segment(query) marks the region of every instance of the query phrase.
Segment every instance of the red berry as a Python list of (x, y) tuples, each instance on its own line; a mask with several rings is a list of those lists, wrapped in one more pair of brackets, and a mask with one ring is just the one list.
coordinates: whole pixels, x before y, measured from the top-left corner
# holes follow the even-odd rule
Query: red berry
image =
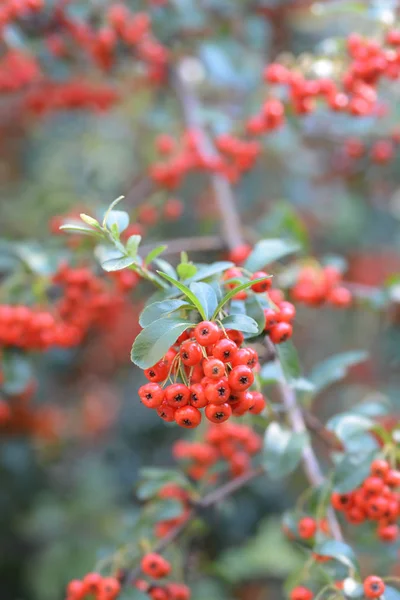
[(391, 525), (387, 525), (379, 526), (377, 532), (378, 536), (382, 541), (387, 542), (395, 542), (399, 534), (399, 527), (395, 524), (389, 524)]
[(149, 595), (151, 599), (152, 600), (169, 600), (169, 594), (166, 588), (161, 587), (157, 586), (152, 586), (149, 591)]
[(243, 336), (242, 332), (235, 330), (226, 330), (226, 333), (229, 339), (233, 341), (238, 347), (240, 347), (244, 340), (244, 336)]
[(165, 401), (161, 404), (161, 406), (157, 408), (157, 412), (158, 414), (164, 421), (169, 422), (173, 422), (175, 419), (175, 413), (176, 409), (171, 406)]
[(180, 427), (191, 428), (195, 428), (200, 424), (201, 420), (201, 413), (196, 407), (188, 405), (189, 406), (183, 406), (177, 409), (175, 413), (175, 420)]
[(279, 322), (271, 328), (269, 334), (271, 341), (275, 344), (279, 344), (284, 342), (291, 337), (292, 333), (292, 327), (289, 323), (285, 322)]
[(238, 246), (230, 251), (229, 256), (229, 260), (230, 260), (236, 264), (240, 264), (242, 263), (247, 259), (251, 252), (252, 248), (248, 244), (244, 244), (239, 246)]
[(382, 579), (377, 576), (371, 575), (364, 580), (363, 585), (365, 596), (368, 598), (377, 598), (383, 594), (385, 590), (385, 585)]
[(218, 342), (220, 335), (220, 331), (217, 324), (209, 321), (203, 321), (196, 326), (194, 330), (194, 336), (199, 344), (203, 346), (213, 345)]
[(295, 306), (291, 303), (287, 301), (285, 301), (279, 304), (279, 312), (277, 313), (277, 317), (278, 321), (282, 321), (290, 323), (295, 318), (296, 312)]
[(179, 583), (168, 583), (166, 586), (167, 592), (168, 590), (170, 600), (190, 600), (191, 595), (191, 591), (185, 584)]
[(195, 407), (199, 409), (204, 407), (207, 405), (208, 401), (206, 397), (204, 388), (200, 383), (196, 383), (191, 385), (189, 389), (190, 389), (190, 404)]
[(379, 477), (375, 477), (371, 476), (366, 479), (363, 483), (363, 489), (367, 492), (371, 493), (372, 494), (378, 494), (382, 492), (384, 487), (384, 480)]
[(244, 365), (239, 365), (234, 367), (230, 373), (228, 379), (229, 385), (232, 390), (239, 391), (245, 391), (251, 386), (254, 381), (254, 375), (252, 371), (248, 366)]
[(390, 467), (389, 463), (386, 460), (382, 459), (375, 459), (371, 464), (370, 468), (370, 472), (372, 476), (379, 477), (385, 479), (388, 473), (389, 473)]
[(260, 414), (264, 409), (266, 405), (266, 402), (263, 396), (260, 392), (254, 391), (256, 392), (251, 392), (252, 399), (252, 403), (249, 409), (249, 413), (250, 412), (253, 414)]
[(86, 592), (85, 587), (82, 581), (76, 579), (71, 581), (70, 581), (67, 587), (67, 594), (69, 597), (79, 599), (83, 597), (83, 594), (87, 593)]
[(251, 288), (255, 293), (260, 293), (267, 292), (270, 288), (272, 284), (272, 280), (268, 274), (262, 271), (257, 271), (259, 272), (255, 272), (251, 277), (251, 280), (260, 279), (266, 277), (263, 280), (252, 285)]
[(204, 375), (212, 379), (219, 379), (225, 376), (225, 365), (221, 360), (214, 358), (215, 359), (204, 360), (203, 365)]
[(184, 365), (189, 366), (193, 366), (199, 363), (203, 356), (201, 346), (195, 342), (190, 340), (186, 340), (186, 341), (182, 343), (180, 350), (180, 356), (182, 361)]
[(264, 312), (265, 321), (264, 330), (267, 334), (271, 332), (273, 326), (277, 324), (278, 320), (278, 313), (272, 309), (265, 309)]
[(149, 383), (140, 387), (138, 391), (139, 396), (143, 404), (149, 408), (153, 409), (159, 407), (162, 403), (164, 399), (164, 391), (161, 386), (156, 383)]
[(334, 508), (341, 511), (347, 510), (351, 507), (352, 503), (351, 496), (350, 494), (340, 494), (336, 492), (333, 492), (331, 496), (331, 503)]
[(308, 539), (314, 537), (317, 530), (317, 524), (314, 518), (308, 517), (303, 517), (298, 523), (298, 530), (299, 536), (303, 539)]
[(172, 407), (176, 408), (181, 407), (188, 404), (190, 397), (190, 391), (188, 387), (183, 384), (178, 383), (168, 386), (165, 390), (165, 398), (167, 403)]
[(385, 477), (385, 481), (388, 486), (392, 488), (395, 488), (400, 487), (400, 471), (394, 470), (389, 470), (386, 475)]
[(165, 558), (158, 554), (153, 552), (154, 553), (149, 553), (144, 556), (141, 561), (141, 568), (144, 574), (157, 579), (165, 577), (170, 573), (171, 569), (171, 565)]
[(249, 366), (248, 362), (251, 362), (252, 358), (252, 356), (249, 348), (241, 348), (239, 349), (238, 349), (232, 361), (232, 366), (235, 367), (239, 365), (244, 365)]
[(163, 359), (157, 363), (153, 366), (145, 370), (144, 374), (147, 379), (152, 382), (160, 382), (167, 378), (169, 370), (168, 362)]
[(352, 297), (351, 293), (347, 288), (338, 286), (332, 289), (329, 293), (327, 297), (328, 301), (335, 306), (343, 308), (349, 306), (352, 301)]
[(234, 341), (229, 339), (225, 338), (218, 341), (215, 345), (213, 349), (213, 356), (221, 361), (225, 363), (227, 362), (231, 362), (235, 356), (238, 350), (237, 346)]
[(217, 405), (213, 404), (209, 404), (205, 409), (205, 414), (208, 420), (214, 423), (221, 423), (229, 419), (232, 414), (232, 410), (228, 402), (223, 404)]
[(305, 587), (301, 586), (297, 586), (291, 591), (290, 596), (290, 600), (312, 600), (313, 596), (313, 592), (309, 589)]
[(213, 381), (206, 386), (205, 391), (205, 395), (209, 403), (214, 404), (223, 404), (228, 401), (231, 393), (230, 387), (226, 378), (222, 378), (217, 381)]

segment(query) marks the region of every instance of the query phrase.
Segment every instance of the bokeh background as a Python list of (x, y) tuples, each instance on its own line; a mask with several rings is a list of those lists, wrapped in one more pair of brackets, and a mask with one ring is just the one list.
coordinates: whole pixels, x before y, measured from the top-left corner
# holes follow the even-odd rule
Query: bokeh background
[[(144, 465), (172, 465), (171, 444), (183, 433), (164, 423), (139, 403), (136, 390), (143, 383), (140, 371), (129, 362), (129, 348), (138, 329), (137, 318), (149, 289), (134, 290), (132, 306), (112, 331), (91, 334), (79, 350), (53, 350), (33, 359), (39, 385), (32, 402), (53, 411), (47, 434), (3, 434), (0, 443), (0, 595), (3, 600), (62, 600), (65, 583), (93, 568), (97, 561), (129, 536), (129, 524), (140, 506), (134, 494), (138, 471)], [(300, 308), (296, 324), (295, 338), (305, 373), (323, 357), (349, 349), (366, 349), (373, 359), (352, 372), (349, 382), (336, 385), (317, 400), (316, 408), (322, 419), (360, 399), (389, 396), (400, 410), (400, 316), (380, 310), (379, 286), (400, 271), (400, 150), (388, 164), (376, 164), (368, 152), (356, 162), (345, 153), (348, 137), (360, 138), (369, 150), (375, 140), (387, 137), (399, 121), (399, 85), (392, 82), (382, 93), (391, 109), (385, 117), (355, 119), (323, 111), (293, 121), (263, 140), (263, 153), (255, 169), (241, 180), (235, 192), (247, 240), (282, 236), (295, 239), (313, 256), (337, 255), (347, 262), (347, 279), (362, 288), (368, 300), (347, 311)], [(125, 209), (136, 215), (129, 203), (129, 191), (156, 157), (154, 139), (162, 132), (178, 137), (184, 128), (178, 103), (171, 93), (139, 83), (135, 64), (125, 66), (116, 83), (126, 91), (123, 102), (108, 112), (64, 111), (33, 117), (24, 113), (14, 95), (0, 96), (1, 215), (0, 234), (4, 244), (15, 243), (40, 259), (41, 252), (56, 256), (67, 245), (64, 236), (54, 235), (58, 217), (82, 210), (99, 215), (113, 198), (126, 193)], [(373, 35), (396, 16), (396, 2), (321, 2), (319, 8), (308, 2), (263, 1), (255, 12), (246, 1), (171, 0), (172, 16), (166, 17), (166, 7), (151, 6), (154, 31), (160, 40), (179, 49), (181, 68), (201, 99), (205, 123), (215, 134), (236, 129), (239, 121), (250, 114), (262, 97), (261, 74), (263, 66), (278, 55), (297, 55), (304, 64), (313, 64), (316, 74), (330, 76), (332, 50), (352, 31)], [(281, 581), (296, 568), (302, 557), (281, 537), (279, 514), (292, 504), (305, 483), (300, 472), (290, 482), (259, 480), (208, 516), (206, 537), (193, 540), (192, 564), (188, 566), (194, 600), (279, 598)], [(181, 218), (171, 223), (162, 218), (146, 230), (146, 242), (172, 239), (186, 235), (219, 234), (218, 215), (206, 176), (192, 176), (174, 193), (185, 205)], [(14, 27), (15, 43), (34, 48), (54, 78), (66, 76), (59, 62), (22, 31)], [(71, 2), (71, 13), (83, 19), (93, 3), (105, 7), (106, 3)], [(191, 256), (200, 262), (220, 258), (224, 253), (212, 251)], [(150, 204), (161, 205), (167, 196), (162, 192), (149, 197)], [(132, 9), (150, 8), (147, 3), (130, 2)], [(196, 564), (203, 564), (204, 575), (196, 577)], [(317, 448), (323, 462), (325, 450)]]

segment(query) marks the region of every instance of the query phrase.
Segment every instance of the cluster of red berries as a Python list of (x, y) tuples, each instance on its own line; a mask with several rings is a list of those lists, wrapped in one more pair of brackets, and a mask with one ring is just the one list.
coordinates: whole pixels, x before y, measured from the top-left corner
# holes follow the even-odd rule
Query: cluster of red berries
[(207, 477), (213, 482), (218, 477), (215, 473), (211, 475), (210, 470), (218, 461), (226, 461), (231, 477), (236, 477), (248, 471), (251, 465), (251, 457), (260, 451), (262, 444), (261, 437), (249, 427), (245, 425), (230, 423), (219, 425), (210, 424), (205, 435), (204, 442), (191, 442), (179, 439), (173, 446), (174, 457), (179, 460), (184, 460), (189, 462), (187, 470), (189, 476), (196, 481)]
[[(150, 583), (143, 579), (139, 579), (133, 584), (142, 592), (147, 593), (152, 600), (190, 600), (191, 593), (189, 588), (185, 584), (172, 582), (169, 582), (162, 586), (158, 584)], [(162, 579), (169, 576), (171, 569), (171, 564), (166, 559), (156, 552), (152, 552), (145, 555), (141, 561), (141, 569), (144, 575), (156, 580)]]
[[(235, 330), (221, 330), (216, 323), (209, 321), (202, 321), (194, 329), (186, 331), (178, 338), (176, 347), (172, 347), (158, 363), (143, 372), (150, 382), (139, 389), (139, 397), (145, 406), (156, 410), (159, 416), (166, 421), (176, 421), (181, 427), (192, 428), (199, 426), (202, 416), (200, 409), (204, 408), (207, 419), (215, 423), (222, 423), (232, 415), (239, 416), (249, 411), (258, 414), (263, 410), (266, 401), (259, 392), (249, 390), (254, 381), (254, 369), (258, 367), (258, 356), (255, 350), (249, 347), (241, 347), (244, 338), (242, 334)], [(160, 383), (166, 382), (171, 375), (180, 372), (184, 377), (185, 383), (173, 383), (164, 388)]]
[(115, 600), (118, 596), (121, 590), (121, 586), (117, 578), (113, 577), (104, 577), (98, 573), (94, 572), (88, 574), (81, 580), (76, 579), (69, 582), (67, 590), (66, 600), (87, 600), (94, 598), (97, 600)]
[(38, 80), (41, 74), (40, 68), (35, 58), (19, 50), (13, 49), (6, 52), (0, 61), (0, 92), (5, 93), (10, 93), (18, 91)]
[(41, 115), (49, 112), (63, 110), (76, 110), (87, 109), (96, 112), (103, 112), (108, 110), (120, 100), (119, 94), (115, 88), (110, 85), (106, 84), (93, 83), (79, 79), (72, 79), (66, 82), (52, 82), (48, 81), (44, 82), (39, 86), (27, 91), (24, 101), (24, 106), (27, 111), (37, 115)]
[[(383, 596), (385, 589), (385, 583), (380, 577), (373, 575), (369, 575), (363, 582), (363, 589), (365, 597), (369, 599), (374, 599)], [(298, 586), (293, 588), (290, 594), (290, 600), (312, 600), (314, 597), (314, 593), (310, 588), (303, 586)], [(334, 583), (337, 589), (343, 589), (343, 581), (339, 581)]]
[(0, 9), (0, 36), (4, 27), (17, 19), (29, 16), (30, 13), (36, 13), (42, 9), (44, 4), (44, 0), (3, 0)]
[(159, 490), (157, 497), (160, 499), (172, 499), (178, 501), (182, 506), (182, 513), (177, 517), (170, 519), (165, 519), (157, 522), (155, 529), (155, 535), (158, 537), (163, 537), (168, 534), (171, 529), (186, 521), (190, 512), (190, 497), (189, 493), (178, 485), (173, 483), (168, 483)]
[(330, 501), (335, 509), (343, 512), (347, 520), (351, 523), (357, 525), (366, 521), (372, 521), (377, 523), (377, 534), (382, 542), (392, 542), (396, 540), (399, 534), (399, 527), (396, 523), (400, 515), (400, 471), (391, 468), (388, 462), (378, 458), (372, 462), (369, 476), (360, 487), (353, 491), (345, 494), (333, 493)]
[(209, 171), (223, 175), (232, 183), (236, 183), (241, 175), (253, 167), (257, 158), (261, 152), (261, 146), (255, 141), (243, 141), (232, 135), (224, 135), (216, 138), (215, 143), (219, 152), (211, 155), (206, 154), (203, 149), (204, 143), (202, 132), (195, 129), (188, 129), (180, 140), (176, 141), (171, 136), (164, 134), (159, 136), (155, 142), (159, 153), (166, 158), (162, 162), (158, 162), (151, 167), (149, 175), (157, 185), (170, 189), (174, 189), (179, 186), (185, 176), (191, 171)]
[(327, 303), (339, 308), (346, 308), (352, 303), (352, 294), (347, 288), (341, 285), (342, 279), (342, 275), (339, 270), (332, 266), (309, 265), (301, 268), (297, 276), (296, 282), (291, 289), (291, 295), (294, 300), (312, 306), (318, 306)]

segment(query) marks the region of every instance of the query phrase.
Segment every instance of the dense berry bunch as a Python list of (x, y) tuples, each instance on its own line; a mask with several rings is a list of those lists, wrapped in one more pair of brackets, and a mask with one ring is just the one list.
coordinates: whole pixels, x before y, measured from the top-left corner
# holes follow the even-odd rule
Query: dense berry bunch
[(371, 520), (377, 524), (377, 534), (382, 542), (392, 542), (396, 540), (399, 534), (399, 527), (397, 523), (400, 515), (400, 471), (391, 468), (386, 460), (376, 459), (371, 465), (370, 475), (358, 489), (346, 494), (333, 493), (331, 500), (333, 507), (337, 510), (342, 511), (349, 522), (355, 525)]
[[(203, 321), (194, 328), (183, 333), (177, 342), (159, 362), (145, 371), (145, 376), (150, 382), (139, 389), (140, 400), (149, 408), (156, 409), (160, 417), (166, 421), (176, 421), (181, 427), (194, 428), (199, 425), (202, 417), (200, 410), (204, 408), (206, 418), (215, 423), (222, 423), (233, 415), (238, 416), (250, 412), (259, 413), (264, 409), (265, 401), (259, 392), (249, 390), (254, 381), (254, 370), (258, 365), (258, 355), (252, 347), (242, 347), (243, 335), (238, 331), (220, 329), (215, 322)], [(164, 387), (173, 374), (176, 380), (178, 372), (181, 376), (182, 383), (175, 382)]]
[(67, 587), (67, 591), (66, 600), (88, 600), (93, 598), (97, 600), (115, 600), (119, 595), (121, 588), (119, 581), (114, 577), (104, 577), (98, 573), (94, 572), (93, 573), (89, 573), (81, 580), (72, 580)]
[(173, 449), (174, 456), (179, 460), (188, 461), (187, 473), (195, 480), (206, 478), (214, 480), (217, 475), (209, 473), (218, 461), (226, 462), (228, 466), (231, 477), (236, 477), (247, 471), (251, 465), (251, 457), (260, 451), (262, 444), (261, 437), (249, 427), (245, 425), (229, 423), (225, 423), (221, 425), (210, 425), (205, 435), (204, 442), (192, 442), (181, 440), (175, 442)]
[(342, 285), (342, 274), (333, 266), (308, 265), (301, 268), (297, 276), (297, 279), (291, 290), (291, 295), (294, 300), (312, 306), (319, 306), (326, 303), (339, 308), (346, 308), (351, 304), (352, 300), (351, 292), (347, 288)]
[(120, 99), (119, 93), (112, 85), (106, 84), (94, 83), (78, 79), (72, 79), (66, 82), (58, 82), (46, 81), (41, 85), (28, 91), (24, 99), (24, 107), (28, 113), (33, 113), (36, 115), (42, 115), (51, 111), (70, 110), (79, 110), (86, 109), (99, 112), (106, 111), (113, 107)]

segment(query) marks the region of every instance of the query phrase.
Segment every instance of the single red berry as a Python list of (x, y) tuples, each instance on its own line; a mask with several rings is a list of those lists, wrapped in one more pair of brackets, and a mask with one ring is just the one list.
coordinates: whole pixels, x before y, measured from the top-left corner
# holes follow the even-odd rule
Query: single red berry
[(378, 537), (384, 542), (395, 542), (399, 534), (399, 527), (395, 524), (390, 524), (388, 525), (380, 525), (377, 530)]
[(244, 365), (249, 366), (249, 362), (253, 361), (252, 360), (252, 356), (249, 348), (239, 348), (236, 353), (232, 361), (232, 366), (235, 367), (239, 365)]
[(216, 358), (205, 360), (203, 362), (203, 370), (205, 376), (215, 380), (219, 379), (225, 376), (225, 364), (220, 360)]
[(79, 599), (83, 597), (83, 595), (87, 593), (86, 592), (85, 587), (82, 581), (76, 579), (72, 580), (71, 580), (67, 586), (67, 593), (68, 597)]
[(331, 496), (331, 503), (333, 507), (337, 510), (342, 511), (347, 510), (351, 507), (352, 503), (351, 495), (349, 494), (340, 494), (336, 492), (333, 492)]
[(183, 364), (187, 366), (193, 366), (197, 364), (202, 360), (203, 356), (201, 346), (197, 343), (190, 340), (185, 340), (187, 341), (183, 342), (180, 348), (180, 356)]
[(272, 327), (278, 323), (278, 313), (272, 309), (265, 309), (264, 312), (265, 322), (264, 327), (264, 331), (269, 334), (272, 329)]
[(303, 539), (308, 539), (313, 538), (317, 530), (317, 524), (315, 520), (311, 517), (303, 517), (298, 523), (298, 530), (299, 536)]
[(255, 392), (251, 392), (252, 402), (251, 407), (250, 405), (249, 411), (253, 414), (259, 414), (263, 411), (266, 406), (266, 402), (264, 397), (263, 396), (260, 392), (254, 391)]
[(164, 399), (164, 391), (161, 386), (156, 383), (149, 383), (140, 387), (138, 391), (139, 396), (143, 404), (149, 408), (153, 409), (159, 407), (162, 403)]
[(370, 468), (370, 472), (372, 476), (379, 477), (385, 479), (388, 473), (389, 473), (390, 467), (389, 463), (386, 460), (382, 459), (375, 459), (371, 464)]
[(396, 470), (393, 469), (388, 471), (385, 477), (385, 481), (388, 486), (392, 488), (395, 488), (400, 487), (400, 471)]
[(165, 577), (169, 574), (171, 570), (171, 566), (169, 562), (163, 557), (159, 554), (153, 552), (147, 554), (142, 558), (141, 563), (141, 568), (144, 574), (157, 579)]
[(102, 580), (102, 576), (98, 573), (88, 573), (82, 580), (85, 590), (85, 594), (96, 594), (99, 590), (101, 586)]
[(232, 409), (232, 414), (236, 416), (241, 416), (250, 410), (253, 401), (252, 396), (250, 392), (242, 392), (242, 395), (239, 401), (234, 403), (230, 402), (230, 405)]
[(262, 271), (257, 271), (251, 276), (251, 280), (254, 280), (263, 278), (263, 280), (252, 285), (251, 288), (255, 293), (260, 293), (267, 292), (270, 288), (272, 284), (272, 280), (268, 274)]
[(225, 338), (218, 341), (215, 345), (213, 349), (213, 356), (221, 361), (225, 363), (232, 361), (236, 354), (238, 350), (237, 346), (234, 341), (229, 339)]
[(377, 598), (383, 595), (385, 589), (385, 585), (382, 579), (377, 576), (371, 575), (365, 579), (363, 583), (364, 593), (367, 598)]
[(108, 577), (102, 579), (99, 597), (104, 597), (108, 598), (112, 600), (117, 597), (121, 589), (121, 585), (117, 579), (113, 577)]
[(328, 301), (335, 306), (342, 308), (348, 307), (352, 301), (352, 294), (348, 289), (344, 287), (339, 286), (333, 288), (329, 293), (327, 297)]
[(176, 409), (168, 404), (165, 400), (157, 409), (158, 414), (164, 421), (169, 422), (173, 422), (175, 419), (175, 413)]
[(167, 403), (172, 407), (177, 408), (188, 404), (190, 397), (190, 391), (188, 387), (183, 384), (177, 383), (169, 386), (165, 389), (165, 398)]
[(194, 336), (199, 344), (203, 346), (213, 345), (218, 342), (220, 335), (220, 331), (217, 324), (209, 321), (203, 321), (196, 326), (194, 330)]
[(237, 477), (249, 470), (251, 464), (249, 455), (245, 452), (235, 452), (230, 459), (229, 464), (230, 462), (230, 471), (233, 477)]
[(169, 368), (168, 362), (162, 359), (153, 366), (145, 370), (144, 373), (145, 377), (150, 381), (155, 383), (163, 381), (168, 376)]
[(179, 583), (168, 583), (166, 586), (167, 592), (168, 590), (170, 600), (190, 600), (191, 595), (191, 591), (185, 584)]
[(226, 330), (226, 334), (230, 340), (231, 340), (239, 347), (240, 347), (244, 340), (244, 338), (243, 333), (237, 330)]
[(195, 407), (199, 409), (204, 407), (207, 405), (208, 401), (206, 397), (204, 387), (200, 383), (196, 383), (191, 385), (189, 389), (190, 389), (190, 404)]
[(149, 590), (149, 595), (151, 599), (152, 600), (169, 600), (170, 597), (168, 592), (167, 589), (159, 586), (152, 586)]
[(208, 420), (214, 423), (221, 423), (229, 419), (232, 414), (232, 409), (228, 403), (218, 405), (212, 404), (208, 404), (205, 409), (205, 414)]
[(292, 327), (289, 323), (285, 322), (279, 322), (271, 328), (269, 334), (271, 341), (275, 344), (279, 344), (284, 342), (289, 339), (292, 335)]
[(228, 401), (231, 393), (231, 390), (227, 379), (224, 377), (217, 381), (213, 381), (206, 386), (205, 391), (205, 395), (209, 403), (214, 404), (223, 404)]
[(252, 371), (248, 366), (244, 365), (239, 365), (234, 367), (230, 373), (228, 379), (229, 385), (232, 390), (239, 391), (245, 391), (251, 386), (254, 381), (254, 375)]
[(295, 306), (290, 302), (286, 301), (283, 302), (279, 304), (279, 310), (277, 316), (278, 321), (282, 321), (290, 323), (295, 318), (296, 312)]
[(191, 428), (196, 428), (200, 424), (201, 420), (201, 413), (196, 407), (188, 405), (189, 406), (182, 406), (176, 410), (175, 415), (175, 420), (180, 427)]
[(241, 264), (247, 259), (251, 252), (252, 248), (248, 244), (245, 244), (238, 246), (230, 251), (229, 256), (229, 260), (230, 260), (236, 264)]
[(290, 594), (290, 600), (312, 600), (313, 596), (313, 593), (310, 589), (303, 586), (298, 586), (294, 588), (293, 589)]
[(366, 479), (363, 483), (363, 488), (368, 494), (368, 492), (372, 494), (380, 494), (383, 490), (384, 486), (384, 482), (382, 478), (378, 477), (371, 476)]

